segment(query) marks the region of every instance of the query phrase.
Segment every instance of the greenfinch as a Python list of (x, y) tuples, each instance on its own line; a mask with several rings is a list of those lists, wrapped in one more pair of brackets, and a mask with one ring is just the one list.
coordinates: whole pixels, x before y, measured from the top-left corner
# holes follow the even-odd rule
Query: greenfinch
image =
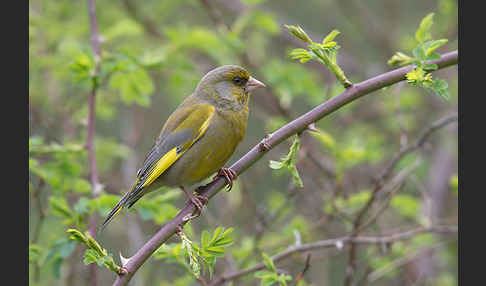
[(102, 225), (102, 229), (124, 208), (129, 208), (143, 196), (164, 186), (181, 188), (195, 205), (199, 215), (203, 205), (201, 198), (207, 202), (206, 198), (189, 193), (186, 189), (210, 176), (218, 171), (216, 176), (224, 176), (231, 190), (232, 182), (236, 177), (236, 173), (230, 169), (222, 168), (245, 136), (248, 114), (249, 92), (257, 88), (266, 87), (263, 83), (250, 76), (244, 68), (234, 65), (226, 65), (211, 70), (199, 82), (194, 92), (183, 101), (169, 117), (163, 126), (161, 132), (137, 173), (135, 181), (129, 190), (111, 211)]

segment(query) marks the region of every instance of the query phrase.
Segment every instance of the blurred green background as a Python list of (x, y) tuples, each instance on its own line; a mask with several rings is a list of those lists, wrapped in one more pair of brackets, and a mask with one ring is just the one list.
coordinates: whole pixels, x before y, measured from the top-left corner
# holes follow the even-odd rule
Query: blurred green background
[[(95, 1), (101, 44), (101, 80), (96, 97), (95, 149), (102, 194), (93, 200), (88, 176), (88, 153), (83, 149), (87, 133), (88, 98), (92, 85), (90, 74), (94, 66), (87, 1), (51, 1), (29, 0), (29, 277), (31, 285), (88, 285), (89, 269), (83, 262), (85, 247), (68, 239), (67, 229), (73, 227), (85, 231), (92, 214), (96, 214), (98, 224), (131, 184), (138, 169), (168, 116), (193, 89), (207, 71), (224, 64), (239, 64), (268, 86), (251, 94), (247, 135), (226, 166), (234, 162), (270, 132), (344, 90), (325, 66), (313, 61), (302, 64), (288, 57), (289, 50), (305, 46), (282, 25), (300, 25), (316, 43), (335, 28), (341, 32), (335, 40), (340, 44), (338, 63), (352, 82), (358, 82), (392, 69), (386, 62), (398, 51), (409, 54), (417, 44), (414, 35), (422, 19), (431, 12), (435, 13), (431, 34), (436, 39), (447, 38), (449, 43), (438, 49), (439, 53), (457, 50), (457, 1), (332, 0), (233, 0)], [(450, 99), (445, 100), (422, 88), (410, 86), (403, 82), (378, 91), (346, 106), (317, 123), (321, 136), (304, 133), (297, 157), (297, 167), (303, 182), (303, 188), (296, 187), (289, 172), (269, 168), (269, 160), (278, 160), (288, 153), (292, 140), (280, 144), (238, 178), (231, 192), (222, 192), (212, 199), (202, 216), (184, 227), (187, 236), (198, 242), (203, 230), (213, 231), (217, 226), (232, 227), (234, 244), (226, 248), (226, 257), (217, 259), (214, 276), (262, 263), (262, 252), (273, 255), (296, 243), (296, 237), (304, 243), (344, 236), (351, 231), (353, 218), (369, 197), (374, 181), (401, 147), (414, 143), (424, 128), (440, 118), (457, 112), (457, 66), (432, 73), (448, 82)], [(457, 124), (451, 124), (434, 134), (421, 150), (406, 156), (397, 166), (395, 174), (409, 167), (413, 169), (377, 220), (363, 234), (378, 235), (433, 224), (457, 225)], [(359, 246), (355, 281), (371, 285), (457, 285), (457, 238), (433, 234), (424, 234), (390, 245)], [(167, 221), (183, 206), (186, 199), (180, 190), (166, 190), (143, 198), (131, 210), (120, 214), (96, 240), (119, 262), (119, 252), (129, 258)], [(348, 251), (330, 248), (312, 251), (311, 266), (298, 285), (343, 285), (348, 259)], [(150, 258), (132, 280), (131, 285), (202, 285), (180, 263), (160, 258)], [(294, 277), (304, 268), (305, 255), (297, 254), (277, 264), (279, 270)], [(97, 267), (98, 285), (111, 285), (116, 275), (105, 268)], [(260, 279), (251, 274), (228, 285), (260, 285)], [(389, 269), (372, 282), (361, 278), (379, 269)], [(173, 236), (168, 243), (180, 243), (179, 238)], [(371, 209), (378, 211), (379, 203)]]

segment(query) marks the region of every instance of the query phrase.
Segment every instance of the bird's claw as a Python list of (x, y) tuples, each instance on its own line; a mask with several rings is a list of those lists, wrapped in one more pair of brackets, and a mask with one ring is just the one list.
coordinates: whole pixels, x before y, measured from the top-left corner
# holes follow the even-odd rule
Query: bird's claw
[(208, 198), (205, 197), (201, 195), (194, 195), (190, 197), (191, 202), (193, 203), (196, 208), (196, 214), (191, 216), (189, 219), (191, 219), (199, 217), (201, 214), (202, 209), (204, 205), (208, 203)]
[(265, 137), (259, 144), (259, 151), (261, 152), (268, 151), (270, 149), (270, 145), (267, 142), (267, 141), (270, 137), (270, 133), (269, 135), (268, 131), (265, 131)]
[(231, 169), (227, 168), (221, 168), (213, 179), (214, 181), (217, 177), (222, 176), (226, 179), (226, 180), (228, 184), (228, 190), (229, 192), (232, 188), (233, 184), (233, 179), (234, 181), (237, 177), (237, 173)]
[(259, 144), (259, 151), (262, 152), (267, 151), (271, 148), (270, 147), (268, 144), (267, 142), (266, 144), (266, 139), (263, 139)]
[(196, 195), (192, 194), (186, 190), (183, 186), (180, 186), (180, 187), (186, 194), (191, 202), (196, 208), (196, 215), (192, 216), (191, 216), (185, 220), (189, 220), (200, 216), (203, 206), (208, 203), (208, 198), (198, 194)]

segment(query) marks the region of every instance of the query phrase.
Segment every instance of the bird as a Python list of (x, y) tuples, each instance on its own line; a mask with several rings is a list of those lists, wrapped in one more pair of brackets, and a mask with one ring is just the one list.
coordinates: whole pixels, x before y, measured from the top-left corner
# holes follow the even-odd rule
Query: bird
[(213, 69), (205, 74), (197, 85), (193, 93), (184, 99), (168, 118), (162, 128), (150, 151), (146, 155), (141, 168), (137, 172), (135, 181), (130, 188), (109, 213), (102, 225), (102, 231), (122, 209), (130, 208), (143, 196), (164, 186), (173, 188), (178, 187), (187, 195), (196, 208), (197, 215), (200, 215), (202, 207), (208, 200), (203, 196), (193, 194), (186, 189), (216, 173), (213, 180), (220, 176), (225, 177), (230, 191), (237, 175), (233, 170), (223, 167), (245, 136), (249, 112), (248, 107), (251, 91), (255, 89), (265, 87), (265, 84), (250, 76), (247, 70), (237, 65), (225, 65)]

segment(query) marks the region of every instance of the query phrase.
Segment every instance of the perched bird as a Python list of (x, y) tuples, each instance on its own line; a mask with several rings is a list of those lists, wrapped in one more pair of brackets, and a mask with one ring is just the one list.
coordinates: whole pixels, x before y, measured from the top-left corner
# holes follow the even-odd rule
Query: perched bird
[(205, 179), (218, 170), (217, 176), (224, 176), (231, 190), (232, 182), (236, 177), (236, 172), (223, 167), (245, 135), (248, 115), (249, 92), (260, 87), (266, 87), (263, 83), (250, 76), (244, 68), (233, 65), (225, 65), (212, 70), (203, 77), (192, 94), (185, 99), (169, 117), (163, 127), (151, 150), (146, 156), (142, 166), (137, 173), (135, 181), (130, 189), (121, 199), (109, 214), (103, 224), (102, 229), (125, 207), (129, 208), (147, 193), (158, 189), (162, 186), (179, 187), (183, 190), (196, 207), (199, 215), (203, 205), (201, 199), (207, 202), (205, 197), (194, 195), (185, 189)]

